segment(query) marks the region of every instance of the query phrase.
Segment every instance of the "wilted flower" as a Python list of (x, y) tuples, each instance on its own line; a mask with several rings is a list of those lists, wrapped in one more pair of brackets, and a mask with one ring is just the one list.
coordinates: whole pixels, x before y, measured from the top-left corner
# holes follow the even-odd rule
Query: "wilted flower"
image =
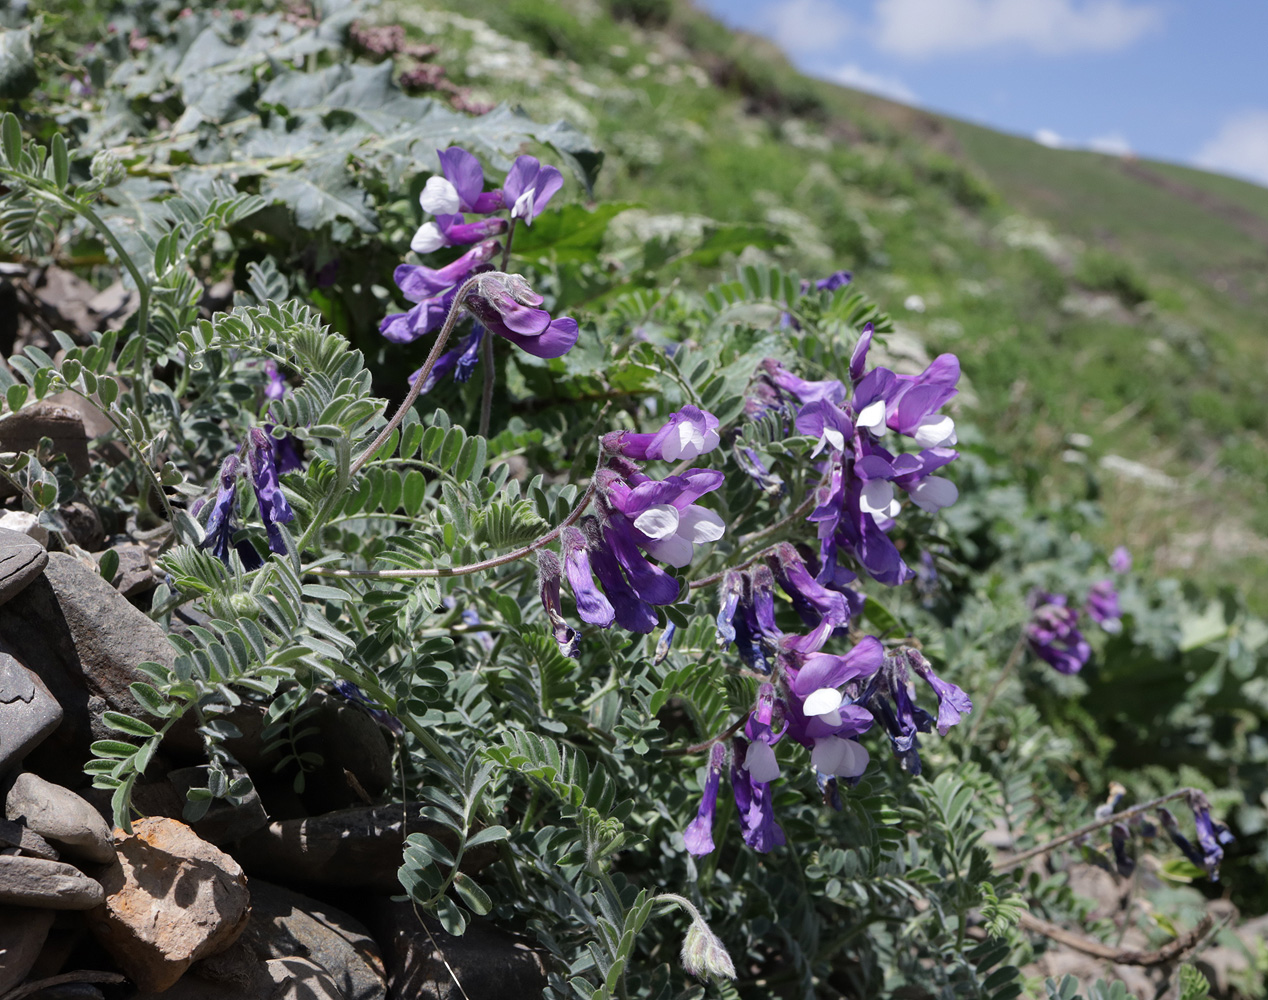
[(539, 589), (543, 606), (551, 623), (553, 636), (563, 654), (577, 659), (578, 653), (577, 632), (569, 626), (563, 617), (560, 593), (561, 585), (561, 570), (558, 556), (550, 549), (540, 549), (538, 553)]
[(205, 536), (199, 547), (211, 550), (214, 555), (225, 563), (229, 563), (229, 550), (234, 529), (232, 522), (240, 464), (236, 455), (230, 455), (223, 462), (220, 470), (218, 492), (211, 512), (206, 523)]
[(1128, 877), (1135, 871), (1135, 860), (1127, 854), (1127, 844), (1131, 833), (1125, 823), (1114, 823), (1111, 827), (1111, 843), (1117, 870), (1122, 877)]

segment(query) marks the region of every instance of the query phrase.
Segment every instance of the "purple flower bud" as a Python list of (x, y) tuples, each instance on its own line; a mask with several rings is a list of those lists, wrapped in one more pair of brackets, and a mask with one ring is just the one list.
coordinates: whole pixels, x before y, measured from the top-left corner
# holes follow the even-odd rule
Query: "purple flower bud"
[(653, 665), (659, 665), (666, 659), (672, 646), (677, 627), (674, 622), (670, 621), (666, 626), (662, 633), (661, 637), (657, 644), (653, 658)]
[(684, 832), (684, 839), (688, 852), (697, 857), (706, 855), (715, 849), (712, 831), (722, 770), (725, 764), (726, 748), (722, 743), (715, 743), (711, 748), (709, 766), (703, 795), (697, 816)]
[(279, 554), (286, 554), (286, 546), (279, 525), (294, 520), (294, 514), (281, 491), (270, 436), (259, 428), (252, 428), (249, 433), (249, 455), (253, 485), (259, 509), (268, 536), (270, 551)]
[(219, 486), (215, 502), (206, 524), (205, 536), (199, 548), (210, 549), (215, 556), (227, 564), (229, 560), (229, 549), (234, 531), (232, 523), (240, 463), (236, 455), (230, 455), (223, 461), (219, 475)]

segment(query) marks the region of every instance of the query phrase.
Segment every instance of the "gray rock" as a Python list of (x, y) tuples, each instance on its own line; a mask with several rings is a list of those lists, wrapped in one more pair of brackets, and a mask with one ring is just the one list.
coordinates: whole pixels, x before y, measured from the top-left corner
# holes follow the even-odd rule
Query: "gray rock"
[(0, 903), (49, 909), (87, 910), (99, 905), (105, 896), (102, 886), (69, 864), (26, 857), (0, 855)]
[(43, 545), (23, 533), (9, 530), (0, 530), (0, 604), (4, 603), (21, 591), (42, 572), (48, 560), (48, 554)]
[(30, 972), (43, 946), (54, 918), (54, 911), (46, 909), (0, 907), (0, 995), (4, 994), (19, 983)]
[(376, 943), (362, 924), (342, 911), (290, 890), (253, 878), (250, 884), (252, 912), (247, 928), (240, 941), (262, 959), (297, 957), (311, 960), (328, 972), (346, 1000), (383, 1000), (387, 996), (384, 964)]
[(64, 540), (79, 546), (89, 552), (96, 552), (105, 543), (105, 531), (100, 517), (95, 507), (83, 501), (73, 501), (59, 507), (58, 511), (66, 526), (63, 536)]
[(114, 551), (118, 557), (118, 567), (111, 581), (111, 585), (120, 593), (127, 597), (135, 596), (154, 588), (157, 584), (148, 552), (144, 546), (131, 542), (114, 545), (109, 551)]
[(96, 810), (86, 800), (72, 792), (30, 773), (23, 773), (17, 777), (6, 798), (5, 809), (6, 818), (12, 821), (22, 821), (26, 827), (53, 843), (72, 857), (101, 864), (114, 862), (115, 854), (111, 830)]
[(274, 959), (266, 963), (266, 969), (276, 988), (271, 1000), (344, 1000), (344, 996), (324, 969), (312, 962), (299, 958)]
[(68, 785), (84, 781), (80, 767), (90, 757), (89, 744), (95, 739), (118, 737), (100, 723), (100, 712), (107, 708), (144, 718), (128, 686), (146, 678), (134, 668), (148, 659), (171, 666), (176, 655), (162, 628), (137, 609), (92, 570), (67, 553), (52, 553), (42, 576), (0, 608), (0, 651), (11, 653), (41, 677), (66, 714), (62, 724), (27, 763), (30, 769)]
[(298, 747), (301, 752), (315, 752), (321, 755), (322, 763), (308, 778), (303, 796), (311, 811), (317, 813), (370, 803), (389, 786), (393, 778), (392, 747), (382, 727), (363, 708), (338, 697), (315, 693), (306, 704), (317, 710), (305, 724), (316, 727), (318, 732), (300, 741)]
[[(26, 407), (0, 419), (0, 451), (26, 451), (35, 449), (43, 436), (52, 439), (53, 453), (64, 453), (76, 476), (83, 476), (89, 471), (88, 438), (81, 416), (69, 407), (46, 400)], [(4, 495), (14, 495), (13, 488), (6, 483)]]
[(544, 958), (523, 941), (479, 920), (470, 924), (462, 938), (448, 935), (428, 917), (425, 930), (410, 903), (380, 900), (370, 918), (371, 927), (384, 950), (391, 996), (423, 1000), (462, 1000), (466, 997), (484, 1000), (523, 1000), (541, 996), (547, 982)]
[(17, 848), (19, 852), (28, 856), (55, 861), (61, 856), (50, 844), (37, 834), (18, 823), (7, 820), (0, 820), (0, 848), (8, 847)]
[[(404, 836), (414, 832), (427, 833), (453, 849), (457, 847), (450, 829), (421, 817), (418, 805), (409, 808), (408, 829), (404, 829), (405, 809), (399, 804), (336, 811), (320, 816), (271, 823), (269, 827), (244, 839), (235, 848), (235, 856), (249, 874), (292, 884), (320, 887), (355, 887), (389, 893), (401, 891), (396, 873), (402, 861)], [(462, 870), (473, 874), (494, 861), (499, 853), (498, 845), (482, 845), (464, 855)]]
[(56, 730), (63, 717), (62, 709), (42, 680), (7, 654), (0, 653), (0, 777), (17, 767), (30, 751)]

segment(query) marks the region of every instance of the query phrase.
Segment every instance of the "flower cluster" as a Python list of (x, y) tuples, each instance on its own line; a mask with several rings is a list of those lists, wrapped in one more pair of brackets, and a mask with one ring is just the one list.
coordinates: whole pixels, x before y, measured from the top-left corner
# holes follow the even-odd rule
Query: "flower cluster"
[[(1091, 647), (1078, 627), (1079, 611), (1070, 605), (1068, 596), (1036, 590), (1030, 596), (1031, 618), (1024, 631), (1032, 652), (1061, 673), (1077, 674), (1091, 657)], [(1121, 615), (1118, 594), (1113, 581), (1107, 579), (1096, 582), (1090, 589), (1084, 607), (1085, 613), (1107, 633), (1116, 634), (1122, 630)], [(1116, 573), (1123, 574), (1131, 569), (1131, 556), (1121, 545), (1110, 555), (1109, 563)]]
[[(1211, 817), (1209, 800), (1199, 791), (1190, 788), (1183, 796), (1193, 815), (1197, 844), (1183, 834), (1175, 814), (1165, 806), (1157, 808), (1157, 816), (1163, 830), (1190, 863), (1205, 870), (1212, 881), (1218, 881), (1220, 864), (1224, 856), (1224, 848), (1235, 840), (1228, 827)], [(1129, 877), (1136, 868), (1136, 860), (1131, 850), (1135, 835), (1148, 842), (1158, 836), (1158, 828), (1140, 813), (1111, 825), (1111, 846), (1115, 868), (1122, 877)], [(1097, 819), (1108, 819), (1125, 795), (1125, 789), (1117, 783), (1112, 783), (1109, 800), (1097, 809)]]
[[(265, 528), (270, 551), (283, 555), (288, 551), (280, 525), (293, 521), (294, 513), (281, 490), (278, 479), (279, 468), (275, 455), (277, 438), (260, 428), (252, 428), (244, 445), (252, 484), (259, 512)], [(236, 529), (234, 518), (238, 486), (245, 468), (239, 456), (235, 454), (226, 458), (221, 466), (217, 494), (205, 526), (205, 537), (200, 547), (210, 550), (224, 562), (229, 563), (229, 552)], [(243, 540), (234, 546), (247, 570), (257, 568), (263, 563), (258, 553), (249, 541)]]
[[(501, 188), (486, 192), (483, 167), (472, 153), (458, 147), (437, 151), (442, 172), (429, 178), (420, 196), (420, 205), (435, 217), (421, 226), (411, 241), (412, 250), (423, 255), (448, 247), (470, 247), (453, 260), (437, 268), (403, 263), (395, 269), (394, 279), (403, 296), (414, 306), (406, 312), (389, 314), (380, 323), (380, 334), (393, 343), (409, 343), (440, 330), (453, 308), (460, 288), (472, 278), (483, 276), (468, 293), (464, 305), (478, 321), (456, 346), (438, 358), (420, 391), (429, 391), (444, 377), (452, 375), (456, 381), (468, 381), (478, 361), (481, 341), (490, 332), (543, 359), (562, 356), (577, 342), (578, 324), (569, 317), (554, 318), (540, 307), (543, 301), (522, 278), (494, 273), (492, 260), (504, 249), (497, 238), (508, 232), (510, 224), (496, 213), (508, 212), (510, 218), (530, 225), (562, 186), (562, 176), (556, 168), (542, 165), (535, 157), (521, 156), (515, 161)], [(466, 222), (466, 213), (486, 217)]]
[(552, 551), (538, 553), (541, 596), (559, 646), (568, 655), (577, 655), (576, 635), (563, 618), (560, 594), (561, 573), (566, 575), (575, 599), (578, 616), (587, 623), (607, 629), (614, 624), (633, 632), (650, 633), (659, 621), (654, 607), (676, 603), (680, 592), (679, 582), (658, 563), (681, 569), (691, 563), (697, 546), (721, 539), (725, 525), (717, 514), (695, 502), (723, 484), (722, 472), (694, 468), (658, 481), (646, 475), (634, 459), (691, 460), (717, 446), (717, 417), (691, 406), (672, 415), (664, 428), (654, 435), (610, 434), (603, 439), (605, 465), (597, 472), (593, 486), (596, 513), (561, 531), (563, 562)]

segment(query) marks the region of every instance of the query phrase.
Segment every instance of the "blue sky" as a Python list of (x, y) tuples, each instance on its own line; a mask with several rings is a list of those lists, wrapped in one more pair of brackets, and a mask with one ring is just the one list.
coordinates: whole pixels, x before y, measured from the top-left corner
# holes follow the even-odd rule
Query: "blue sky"
[(1268, 185), (1268, 0), (695, 0), (725, 23), (773, 38), (806, 73), (1056, 145), (1069, 145), (1136, 154), (1238, 175)]

